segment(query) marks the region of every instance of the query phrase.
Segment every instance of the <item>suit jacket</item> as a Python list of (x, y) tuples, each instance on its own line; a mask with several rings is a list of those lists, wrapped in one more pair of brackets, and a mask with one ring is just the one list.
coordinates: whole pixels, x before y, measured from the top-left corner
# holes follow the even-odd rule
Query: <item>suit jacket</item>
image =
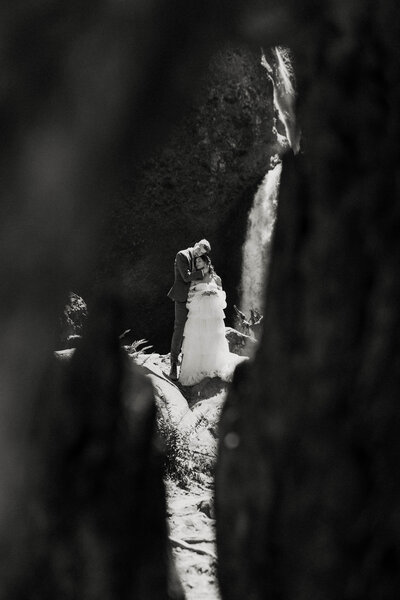
[(203, 279), (203, 275), (201, 270), (192, 270), (193, 254), (193, 248), (187, 248), (187, 249), (179, 251), (176, 256), (174, 264), (174, 283), (168, 293), (168, 297), (175, 301), (182, 302), (186, 302), (191, 281)]

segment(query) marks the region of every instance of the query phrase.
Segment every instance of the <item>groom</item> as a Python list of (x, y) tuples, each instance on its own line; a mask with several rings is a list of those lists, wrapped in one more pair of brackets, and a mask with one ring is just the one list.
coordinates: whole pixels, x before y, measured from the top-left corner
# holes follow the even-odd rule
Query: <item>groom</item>
[(190, 247), (177, 253), (174, 264), (174, 283), (167, 295), (175, 302), (175, 314), (174, 329), (171, 344), (171, 367), (169, 377), (173, 380), (178, 380), (178, 359), (182, 345), (184, 328), (188, 312), (186, 305), (190, 283), (192, 280), (202, 280), (204, 275), (203, 270), (196, 270), (195, 261), (197, 257), (210, 252), (211, 248), (210, 244), (205, 238), (195, 243), (194, 247)]

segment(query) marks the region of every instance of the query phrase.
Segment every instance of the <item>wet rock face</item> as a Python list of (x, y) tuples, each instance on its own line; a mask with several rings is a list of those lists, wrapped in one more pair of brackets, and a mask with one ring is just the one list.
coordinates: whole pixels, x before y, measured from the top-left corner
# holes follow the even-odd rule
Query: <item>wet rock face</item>
[[(274, 151), (276, 139), (272, 131), (274, 114), (270, 84), (260, 63), (260, 53), (238, 48), (229, 48), (220, 51), (213, 59), (207, 72), (192, 94), (192, 104), (163, 149), (155, 152), (144, 164), (128, 166), (124, 180), (108, 221), (108, 234), (104, 240), (100, 283), (115, 275), (131, 308), (126, 325), (132, 328), (139, 337), (147, 337), (160, 351), (168, 351), (173, 321), (173, 305), (166, 294), (173, 281), (173, 262), (177, 251), (204, 237), (211, 241), (213, 262), (226, 290), (230, 307), (236, 301), (240, 272), (241, 247), (245, 237), (247, 214), (258, 185), (266, 172), (270, 156)], [(231, 315), (228, 307), (228, 322)]]

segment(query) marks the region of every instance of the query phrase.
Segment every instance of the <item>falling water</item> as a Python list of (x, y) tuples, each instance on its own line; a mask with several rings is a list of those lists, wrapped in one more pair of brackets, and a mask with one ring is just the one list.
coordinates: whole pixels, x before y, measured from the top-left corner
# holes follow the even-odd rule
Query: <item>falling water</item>
[(273, 170), (268, 171), (255, 196), (253, 206), (249, 214), (246, 240), (243, 246), (242, 257), (242, 277), (241, 286), (242, 292), (240, 309), (248, 314), (251, 308), (263, 312), (263, 299), (264, 281), (268, 267), (270, 243), (275, 219), (281, 171), (281, 163), (278, 163)]
[[(270, 244), (275, 219), (281, 173), (280, 161), (272, 170), (268, 171), (255, 196), (254, 203), (249, 215), (246, 238), (242, 252), (241, 309), (248, 320), (250, 309), (263, 313), (263, 301), (264, 281), (266, 277), (269, 260)], [(274, 106), (285, 131), (286, 136), (277, 136), (286, 141), (282, 146), (290, 146), (295, 154), (299, 151), (300, 135), (296, 123), (294, 106), (295, 102), (294, 74), (291, 63), (290, 52), (287, 48), (279, 47), (274, 47), (269, 50), (269, 60), (262, 51), (261, 63), (273, 86), (273, 98)]]

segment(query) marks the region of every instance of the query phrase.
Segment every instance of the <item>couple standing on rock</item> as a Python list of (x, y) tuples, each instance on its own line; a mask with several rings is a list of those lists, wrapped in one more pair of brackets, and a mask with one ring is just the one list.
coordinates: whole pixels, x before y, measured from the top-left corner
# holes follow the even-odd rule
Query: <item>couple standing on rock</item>
[(179, 380), (182, 385), (189, 386), (198, 383), (206, 377), (219, 377), (224, 380), (230, 380), (235, 367), (244, 358), (229, 352), (229, 346), (225, 336), (224, 313), (226, 306), (226, 296), (222, 288), (221, 280), (215, 272), (210, 258), (211, 246), (207, 240), (203, 239), (192, 246), (177, 253), (174, 265), (174, 283), (167, 296), (175, 302), (175, 315), (174, 330), (171, 343), (171, 368), (169, 376), (173, 380), (178, 380), (178, 372), (179, 356), (182, 350), (182, 359)]

